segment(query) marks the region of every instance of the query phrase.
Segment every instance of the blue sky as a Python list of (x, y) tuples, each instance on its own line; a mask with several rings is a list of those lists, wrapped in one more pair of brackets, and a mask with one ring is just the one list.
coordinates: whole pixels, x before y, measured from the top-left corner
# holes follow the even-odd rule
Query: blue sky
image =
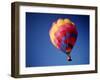
[[(40, 13), (31, 13), (27, 12), (26, 15), (26, 67), (30, 67), (43, 66), (52, 66), (69, 65), (76, 65), (89, 64), (89, 15), (79, 15), (63, 14), (56, 14)], [(52, 23), (58, 19), (60, 18), (69, 18), (71, 21), (75, 23), (77, 27), (78, 35), (76, 43), (74, 47), (73, 48), (72, 53), (71, 51), (72, 61), (70, 62), (69, 63), (66, 59), (66, 54), (65, 54), (61, 51), (54, 47), (50, 41), (49, 32), (50, 29), (52, 25)]]

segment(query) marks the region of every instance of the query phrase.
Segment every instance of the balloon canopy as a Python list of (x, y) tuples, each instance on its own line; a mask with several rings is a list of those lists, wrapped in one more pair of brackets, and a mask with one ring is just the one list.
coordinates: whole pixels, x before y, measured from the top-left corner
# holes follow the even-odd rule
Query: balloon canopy
[(67, 54), (68, 58), (67, 56), (68, 61), (71, 61), (72, 60), (70, 55), (70, 51), (71, 52), (74, 45), (76, 41), (78, 33), (76, 27), (76, 26), (71, 20), (67, 19), (59, 19), (55, 22), (53, 22), (52, 26), (49, 32), (50, 38), (51, 41), (54, 46), (62, 51)]

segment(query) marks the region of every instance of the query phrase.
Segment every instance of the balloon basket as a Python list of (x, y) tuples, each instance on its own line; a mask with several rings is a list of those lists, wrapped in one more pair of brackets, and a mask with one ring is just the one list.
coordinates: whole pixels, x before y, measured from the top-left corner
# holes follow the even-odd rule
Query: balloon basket
[(71, 57), (69, 55), (67, 58), (67, 61), (72, 61)]

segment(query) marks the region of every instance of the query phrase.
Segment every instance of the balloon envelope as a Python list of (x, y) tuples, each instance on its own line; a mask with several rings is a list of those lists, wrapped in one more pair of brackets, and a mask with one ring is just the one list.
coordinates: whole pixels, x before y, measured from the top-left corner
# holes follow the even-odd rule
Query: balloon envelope
[(57, 48), (64, 52), (64, 53), (68, 53), (68, 55), (71, 51), (76, 41), (78, 33), (76, 27), (74, 23), (68, 19), (58, 19), (57, 21), (53, 23), (49, 33), (50, 37), (50, 39), (53, 45)]

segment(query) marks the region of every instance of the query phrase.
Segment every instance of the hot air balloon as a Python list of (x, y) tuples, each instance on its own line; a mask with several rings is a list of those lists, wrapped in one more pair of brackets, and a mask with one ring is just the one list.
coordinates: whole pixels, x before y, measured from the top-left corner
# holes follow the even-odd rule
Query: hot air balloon
[(57, 48), (63, 52), (66, 53), (67, 57), (68, 62), (69, 61), (72, 61), (71, 54), (71, 52), (75, 43), (77, 39), (78, 32), (77, 31), (76, 25), (69, 19), (65, 18), (67, 19), (58, 19), (55, 23), (54, 21), (49, 32), (51, 43)]

